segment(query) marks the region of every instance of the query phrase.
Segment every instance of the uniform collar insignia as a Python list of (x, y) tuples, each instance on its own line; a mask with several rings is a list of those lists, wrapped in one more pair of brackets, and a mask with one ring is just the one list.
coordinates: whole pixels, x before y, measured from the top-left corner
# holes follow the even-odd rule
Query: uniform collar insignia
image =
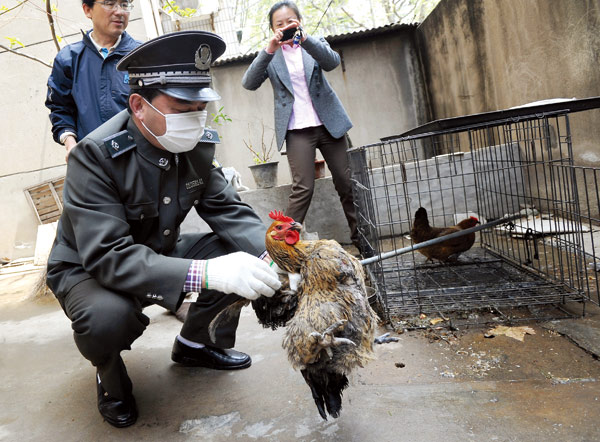
[(103, 139), (103, 143), (110, 157), (114, 158), (136, 147), (136, 144), (133, 138), (128, 132), (129, 131), (125, 130)]
[(218, 133), (215, 129), (205, 128), (204, 134), (203, 135), (199, 141), (201, 143), (210, 143), (219, 144), (220, 142), (220, 138)]

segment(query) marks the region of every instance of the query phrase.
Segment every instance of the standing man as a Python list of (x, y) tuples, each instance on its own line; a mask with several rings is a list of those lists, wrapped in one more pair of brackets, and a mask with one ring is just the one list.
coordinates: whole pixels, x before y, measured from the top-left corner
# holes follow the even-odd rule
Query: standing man
[(66, 147), (66, 159), (71, 150), (79, 140), (126, 107), (129, 91), (127, 73), (116, 71), (116, 64), (129, 52), (141, 43), (128, 35), (125, 31), (133, 5), (131, 1), (123, 0), (106, 0), (102, 1), (84, 0), (82, 5), (85, 15), (93, 22), (93, 29), (83, 34), (82, 40), (64, 47), (55, 58), (51, 75), (48, 80), (48, 89), (46, 105), (51, 111), (50, 116), (54, 140)]
[[(201, 31), (185, 31), (165, 35), (144, 43), (122, 59), (116, 69), (128, 71), (130, 88), (129, 111), (123, 111), (84, 138), (71, 153), (64, 189), (64, 211), (58, 224), (56, 239), (49, 257), (47, 282), (71, 321), (76, 344), (82, 355), (96, 367), (98, 409), (106, 421), (117, 427), (131, 426), (137, 420), (137, 410), (131, 382), (120, 355), (141, 335), (150, 320), (141, 312), (146, 305), (158, 304), (175, 312), (188, 291), (199, 292), (198, 299), (191, 306), (179, 335), (175, 339), (171, 357), (175, 363), (226, 370), (248, 368), (252, 362), (249, 355), (233, 350), (239, 315), (229, 319), (217, 328), (215, 344), (209, 338), (208, 327), (212, 319), (223, 309), (240, 298), (255, 299), (261, 295), (272, 296), (281, 285), (264, 248), (266, 228), (252, 209), (242, 201), (214, 162), (215, 143), (219, 141), (217, 132), (205, 128), (207, 102), (221, 99), (211, 87), (210, 64), (225, 51), (225, 42), (215, 34)], [(179, 235), (179, 226), (192, 207), (212, 229), (211, 233)]]

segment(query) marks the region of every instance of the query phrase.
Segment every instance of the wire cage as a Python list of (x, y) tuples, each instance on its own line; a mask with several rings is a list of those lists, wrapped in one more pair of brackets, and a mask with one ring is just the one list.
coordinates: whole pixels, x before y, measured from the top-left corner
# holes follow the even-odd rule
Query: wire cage
[[(500, 312), (507, 308), (551, 304), (560, 305), (570, 300), (583, 301), (589, 299), (594, 281), (592, 266), (600, 270), (593, 235), (600, 224), (597, 215), (599, 170), (574, 166), (569, 113), (600, 107), (600, 97), (541, 105), (435, 121), (398, 136), (382, 139), (379, 143), (350, 149), (349, 155), (362, 252), (380, 259), (366, 266), (377, 293), (377, 301), (388, 318), (489, 308)], [(492, 221), (512, 217), (511, 221), (477, 231), (475, 245), (455, 259), (446, 261), (429, 260), (417, 250), (409, 250), (413, 242), (410, 236), (415, 214), (420, 207), (426, 208), (431, 226), (451, 226), (473, 215), (484, 225)], [(582, 197), (577, 182), (596, 180), (595, 193), (588, 191)], [(385, 253), (409, 247), (408, 251), (384, 259)]]

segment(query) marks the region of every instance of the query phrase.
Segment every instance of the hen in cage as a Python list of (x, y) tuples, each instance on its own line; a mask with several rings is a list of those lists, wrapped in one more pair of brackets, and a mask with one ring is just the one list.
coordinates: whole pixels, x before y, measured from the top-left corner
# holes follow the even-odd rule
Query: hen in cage
[[(433, 312), (438, 313), (488, 308), (499, 312), (505, 308), (563, 303), (569, 300), (583, 300), (587, 280), (582, 241), (586, 227), (581, 221), (580, 201), (573, 165), (569, 119), (571, 113), (600, 107), (600, 99), (594, 98), (505, 110), (436, 121), (371, 145), (353, 148), (349, 152), (354, 194), (358, 213), (360, 242), (367, 245), (376, 259), (367, 265), (367, 270), (378, 290), (378, 298), (382, 308), (388, 315), (399, 316)], [(457, 239), (457, 249), (443, 252), (428, 245), (415, 251), (410, 248), (441, 233), (444, 226), (457, 226), (463, 221), (471, 227), (476, 218), (481, 221), (483, 229)], [(410, 252), (395, 254), (391, 251), (406, 249)]]
[[(480, 222), (476, 217), (472, 216), (461, 221), (457, 225), (446, 227), (435, 227), (430, 225), (426, 209), (420, 207), (415, 214), (413, 225), (411, 232), (411, 238), (416, 244), (429, 240), (446, 236), (459, 231), (474, 227)], [(475, 241), (475, 232), (462, 236), (417, 250), (429, 260), (438, 260), (443, 262), (456, 261), (460, 255), (470, 249), (473, 245)]]

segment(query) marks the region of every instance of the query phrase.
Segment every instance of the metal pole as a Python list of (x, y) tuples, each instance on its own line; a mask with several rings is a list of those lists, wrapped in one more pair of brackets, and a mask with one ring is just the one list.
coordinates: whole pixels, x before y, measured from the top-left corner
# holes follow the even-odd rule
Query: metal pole
[(359, 261), (363, 266), (395, 256), (447, 241), (447, 240), (455, 238), (495, 226), (501, 224), (507, 223), (520, 218), (527, 217), (528, 215), (517, 214), (506, 217), (503, 217), (487, 223), (447, 235), (446, 235), (406, 247), (383, 253), (379, 255), (364, 259)]

